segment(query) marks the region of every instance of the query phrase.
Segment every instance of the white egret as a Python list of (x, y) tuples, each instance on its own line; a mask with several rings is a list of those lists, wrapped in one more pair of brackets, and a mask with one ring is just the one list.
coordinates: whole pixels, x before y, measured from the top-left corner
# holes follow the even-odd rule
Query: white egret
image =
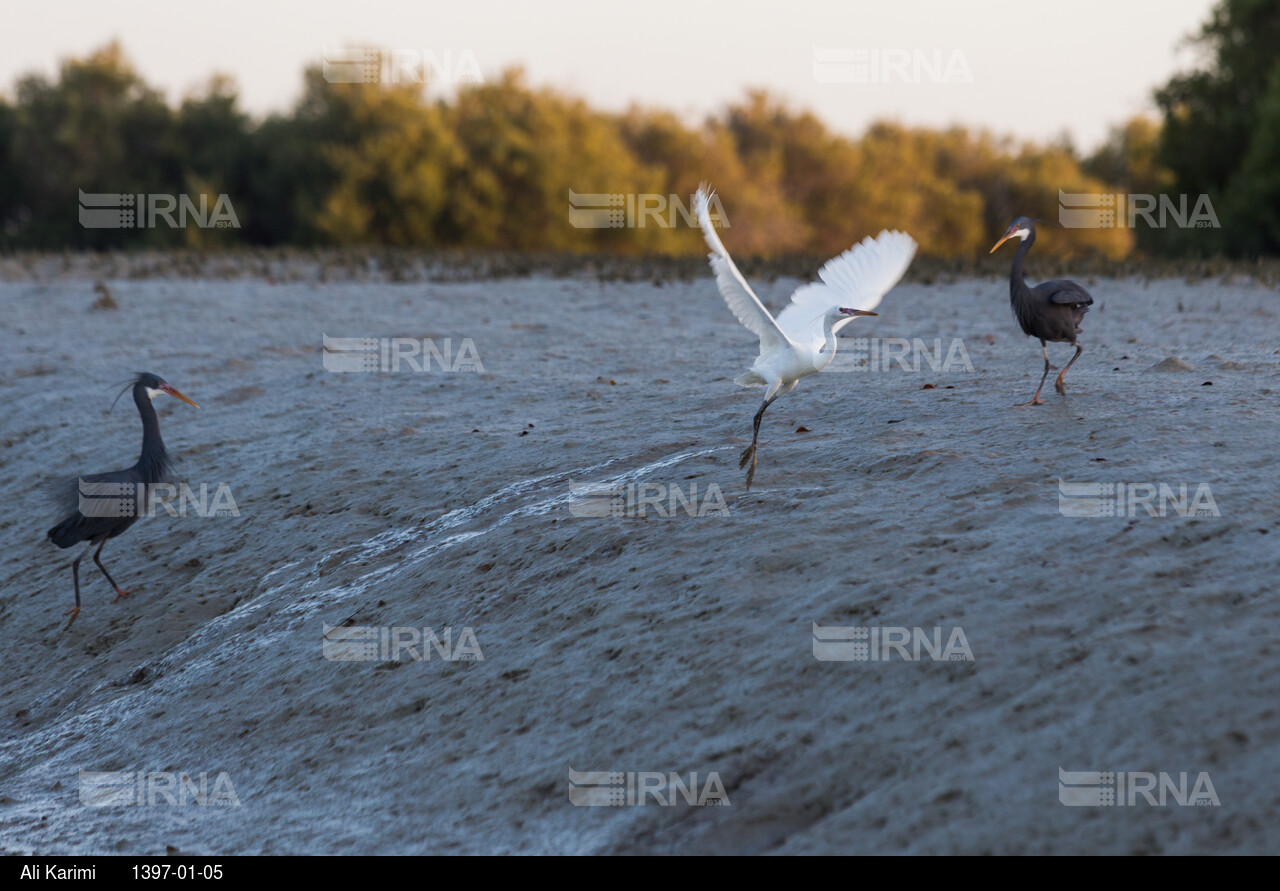
[(721, 242), (709, 214), (710, 191), (705, 184), (699, 187), (695, 202), (697, 217), (710, 251), (709, 257), (720, 293), (739, 321), (759, 338), (759, 355), (747, 372), (734, 380), (741, 386), (766, 388), (763, 402), (754, 417), (752, 443), (741, 455), (740, 467), (747, 467), (746, 486), (749, 491), (757, 464), (757, 440), (763, 413), (777, 398), (793, 390), (802, 377), (824, 370), (833, 360), (837, 347), (836, 332), (858, 316), (878, 316), (873, 310), (907, 270), (918, 245), (907, 233), (883, 230), (875, 240), (869, 237), (826, 263), (819, 271), (821, 281), (802, 285), (791, 296), (791, 301), (775, 319), (752, 291)]

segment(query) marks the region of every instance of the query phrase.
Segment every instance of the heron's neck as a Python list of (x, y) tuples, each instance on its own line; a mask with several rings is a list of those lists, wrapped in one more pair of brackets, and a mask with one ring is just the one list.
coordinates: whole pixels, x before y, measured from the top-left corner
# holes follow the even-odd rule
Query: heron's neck
[(1024, 261), (1035, 240), (1035, 232), (1033, 228), (1021, 243), (1015, 254), (1011, 269), (1010, 284), (1011, 302), (1020, 295), (1030, 291), (1024, 280), (1023, 269)]
[(134, 400), (143, 423), (143, 437), (141, 454), (136, 466), (146, 481), (152, 483), (160, 481), (169, 469), (170, 460), (161, 437), (157, 414), (145, 387), (140, 384), (134, 387)]

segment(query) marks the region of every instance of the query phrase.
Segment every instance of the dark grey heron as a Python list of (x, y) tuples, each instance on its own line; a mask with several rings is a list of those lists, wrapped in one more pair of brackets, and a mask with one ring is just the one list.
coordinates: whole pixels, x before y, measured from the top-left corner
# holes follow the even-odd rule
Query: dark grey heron
[(1021, 238), (1021, 243), (1013, 259), (1010, 278), (1010, 295), (1012, 309), (1024, 333), (1040, 339), (1044, 361), (1044, 373), (1031, 401), (1018, 405), (1041, 405), (1040, 391), (1051, 367), (1046, 342), (1066, 342), (1076, 347), (1076, 352), (1057, 377), (1054, 387), (1059, 394), (1065, 395), (1064, 375), (1084, 349), (1077, 341), (1082, 320), (1093, 300), (1090, 294), (1079, 284), (1070, 280), (1045, 281), (1032, 288), (1027, 285), (1023, 276), (1023, 263), (1036, 238), (1035, 223), (1057, 224), (1021, 216), (1013, 220), (1006, 232), (988, 253), (993, 253), (1004, 243), (1014, 237)]
[(148, 488), (164, 479), (172, 464), (161, 437), (158, 420), (152, 401), (155, 396), (166, 393), (196, 407), (196, 403), (154, 374), (140, 372), (132, 383), (133, 398), (144, 426), (141, 454), (134, 466), (123, 470), (79, 477), (77, 507), (56, 526), (48, 530), (47, 537), (57, 546), (65, 549), (81, 542), (89, 542), (88, 547), (72, 562), (75, 605), (68, 613), (67, 628), (75, 621), (81, 609), (78, 568), (83, 557), (96, 545), (93, 560), (116, 592), (114, 602), (132, 593), (118, 586), (101, 561), (100, 555), (106, 540), (119, 536), (135, 522), (144, 508)]

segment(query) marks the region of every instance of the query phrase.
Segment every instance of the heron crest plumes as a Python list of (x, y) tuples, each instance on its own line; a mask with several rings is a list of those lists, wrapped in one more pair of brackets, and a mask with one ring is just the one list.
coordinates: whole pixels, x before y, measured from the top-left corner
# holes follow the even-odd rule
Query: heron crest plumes
[(120, 398), (127, 392), (131, 390), (142, 377), (142, 373), (137, 373), (134, 377), (120, 383), (121, 387), (108, 410), (108, 414), (112, 413)]

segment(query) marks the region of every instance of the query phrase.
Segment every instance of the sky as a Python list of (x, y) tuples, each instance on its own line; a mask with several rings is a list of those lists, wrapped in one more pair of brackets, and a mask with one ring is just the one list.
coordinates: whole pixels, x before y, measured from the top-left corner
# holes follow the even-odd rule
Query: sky
[(62, 58), (84, 55), (116, 37), (147, 82), (177, 101), (219, 71), (236, 79), (243, 107), (256, 115), (289, 109), (300, 93), (302, 68), (350, 46), (373, 45), (433, 60), (456, 76), (475, 66), (487, 81), (512, 65), (524, 67), (530, 85), (560, 88), (606, 110), (623, 110), (632, 103), (667, 108), (692, 121), (741, 99), (749, 88), (762, 88), (818, 116), (840, 133), (856, 136), (877, 119), (934, 127), (960, 123), (1039, 142), (1067, 133), (1079, 149), (1089, 151), (1105, 138), (1110, 127), (1152, 108), (1151, 90), (1198, 58), (1183, 42), (1209, 16), (1213, 0), (893, 0), (889, 2), (780, 2), (673, 0), (604, 3), (597, 0), (417, 0), (230, 0), (200, 5), (161, 0), (66, 0), (42, 5), (9, 2), (0, 39), (0, 91), (9, 94), (17, 76), (36, 71), (53, 77)]

